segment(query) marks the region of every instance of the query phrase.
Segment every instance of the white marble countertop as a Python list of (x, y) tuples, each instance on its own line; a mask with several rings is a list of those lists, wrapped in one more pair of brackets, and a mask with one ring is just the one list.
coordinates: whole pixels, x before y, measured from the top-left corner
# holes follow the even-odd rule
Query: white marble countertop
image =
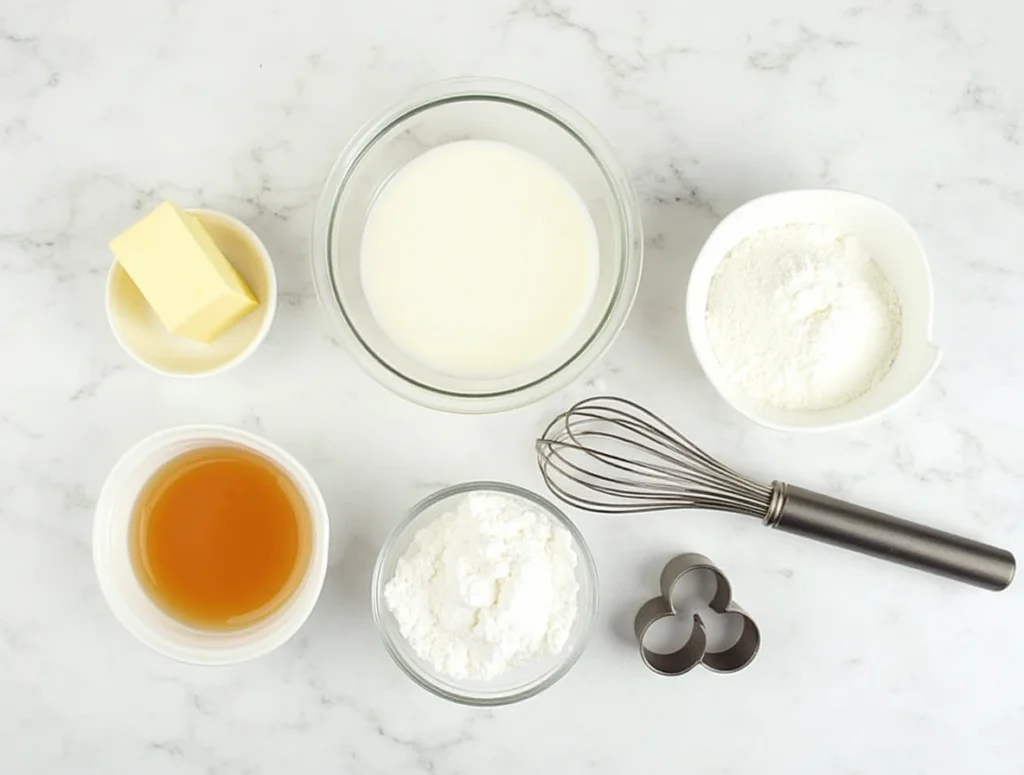
[[(761, 529), (753, 520), (703, 513), (621, 518), (576, 515), (598, 559), (603, 597), (597, 630), (580, 664), (551, 691), (518, 706), (484, 712), (448, 704), (419, 690), (393, 665), (378, 641), (368, 602), (370, 568), (383, 539), (404, 509), (439, 485), (495, 477), (539, 489), (530, 440), (557, 409), (596, 390), (620, 392), (670, 414), (710, 450), (757, 476), (783, 477), (1023, 552), (1024, 278), (1019, 255), (1024, 239), (1024, 5), (1000, 0), (887, 0), (732, 2), (536, 0), (351, 3), (325, 0), (6, 0), (0, 14), (0, 768), (5, 773), (175, 774), (581, 772), (1016, 774), (1024, 769), (1024, 583), (995, 595)], [(531, 408), (498, 417), (451, 417), (401, 402), (370, 381), (335, 342), (313, 295), (307, 253), (313, 203), (334, 156), (358, 124), (420, 81), (465, 74), (506, 76), (549, 89), (589, 116), (617, 148), (641, 199), (648, 251), (640, 299), (622, 335), (602, 363), (571, 388)], [(939, 373), (915, 399), (882, 421), (827, 435), (786, 435), (754, 427), (719, 401), (695, 364), (682, 325), (686, 273), (702, 240), (723, 214), (758, 193), (836, 185), (880, 197), (915, 223), (931, 255), (937, 295), (936, 342), (946, 350)], [(149, 652), (118, 626), (98, 593), (89, 550), (92, 507), (107, 470), (126, 447), (155, 429), (196, 420), (253, 428), (288, 447), (309, 466), (325, 490), (335, 531), (326, 586), (312, 618), (293, 641), (269, 657), (229, 670), (178, 665)], [(131, 363), (107, 330), (102, 303), (110, 237), (162, 198), (227, 210), (256, 228), (274, 254), (282, 288), (278, 319), (264, 347), (240, 369), (209, 381), (173, 381)], [(630, 616), (652, 590), (660, 565), (677, 549), (707, 553), (731, 575), (737, 596), (762, 625), (763, 650), (749, 670), (731, 677), (700, 671), (672, 681), (645, 672), (628, 637)]]

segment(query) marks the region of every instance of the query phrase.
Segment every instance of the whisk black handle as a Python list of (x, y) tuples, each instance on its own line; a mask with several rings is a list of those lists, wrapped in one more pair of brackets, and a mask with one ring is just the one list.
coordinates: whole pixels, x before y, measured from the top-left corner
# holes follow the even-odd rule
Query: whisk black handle
[(1008, 551), (787, 484), (776, 482), (773, 486), (772, 504), (764, 521), (768, 526), (933, 573), (990, 590), (1003, 590), (1010, 584), (1015, 572), (1015, 558)]

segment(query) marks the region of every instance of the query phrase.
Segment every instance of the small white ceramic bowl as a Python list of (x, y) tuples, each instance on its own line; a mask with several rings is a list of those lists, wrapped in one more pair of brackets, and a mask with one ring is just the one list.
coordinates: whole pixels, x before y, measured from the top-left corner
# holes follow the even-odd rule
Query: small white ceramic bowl
[(218, 247), (247, 283), (259, 302), (260, 306), (212, 342), (205, 343), (172, 334), (166, 329), (134, 283), (118, 262), (114, 261), (109, 273), (106, 291), (106, 312), (112, 330), (121, 347), (139, 363), (163, 375), (182, 377), (202, 377), (220, 373), (240, 363), (253, 353), (267, 336), (275, 314), (277, 301), (277, 282), (272, 260), (263, 243), (253, 231), (238, 219), (223, 213), (206, 209), (188, 209), (189, 213), (197, 216)]
[[(931, 275), (925, 251), (911, 225), (893, 209), (874, 199), (860, 194), (838, 190), (794, 190), (759, 197), (739, 207), (721, 221), (703, 245), (692, 270), (687, 291), (686, 313), (689, 335), (697, 359), (711, 383), (728, 403), (753, 421), (770, 428), (791, 431), (826, 430), (851, 425), (882, 414), (915, 393), (935, 371), (942, 353), (932, 342), (933, 294)], [(902, 308), (902, 337), (899, 351), (889, 373), (871, 390), (843, 406), (817, 411), (790, 410), (769, 406), (750, 398), (725, 378), (712, 349), (706, 328), (706, 308), (711, 281), (722, 259), (739, 243), (759, 230), (796, 223), (824, 224), (859, 239), (895, 289)]]
[[(330, 528), (326, 504), (313, 478), (295, 458), (273, 443), (246, 431), (217, 425), (192, 425), (170, 428), (147, 437), (125, 453), (111, 471), (97, 500), (93, 533), (93, 558), (101, 590), (117, 620), (130, 632), (155, 651), (183, 662), (201, 665), (223, 665), (241, 662), (266, 654), (286, 642), (305, 622), (317, 601), (326, 574)], [(134, 504), (143, 486), (164, 464), (186, 452), (208, 446), (234, 446), (248, 449), (274, 462), (292, 481), (306, 504), (311, 522), (312, 545), (307, 571), (289, 600), (274, 613), (249, 627), (230, 631), (211, 631), (192, 628), (170, 617), (150, 599), (136, 576), (131, 559), (129, 540)]]

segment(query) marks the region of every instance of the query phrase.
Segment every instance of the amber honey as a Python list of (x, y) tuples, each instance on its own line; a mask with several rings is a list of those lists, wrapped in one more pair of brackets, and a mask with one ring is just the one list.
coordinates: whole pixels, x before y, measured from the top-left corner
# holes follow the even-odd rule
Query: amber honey
[(301, 581), (309, 562), (311, 538), (310, 518), (301, 495), (289, 477), (275, 463), (251, 451), (233, 446), (204, 448), (183, 454), (166, 464), (148, 481), (135, 504), (130, 535), (132, 560), (137, 577), (154, 602), (175, 619), (197, 628), (225, 630), (249, 626), (273, 613), (290, 598)]

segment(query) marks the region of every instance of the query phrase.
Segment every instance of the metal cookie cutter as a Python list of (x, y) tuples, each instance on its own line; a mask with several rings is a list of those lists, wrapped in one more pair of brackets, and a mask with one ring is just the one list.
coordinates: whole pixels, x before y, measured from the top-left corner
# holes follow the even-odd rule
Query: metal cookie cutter
[[(737, 671), (747, 666), (757, 654), (760, 644), (760, 635), (758, 627), (745, 611), (732, 601), (731, 585), (723, 573), (705, 556), (694, 552), (672, 558), (663, 570), (660, 581), (661, 595), (644, 603), (634, 619), (634, 629), (644, 663), (654, 672), (669, 676), (685, 674), (699, 664), (715, 672), (725, 673)], [(699, 615), (693, 614), (693, 628), (688, 640), (679, 650), (666, 654), (651, 651), (644, 644), (645, 636), (652, 625), (660, 619), (677, 615), (671, 599), (675, 586), (688, 572), (707, 570), (715, 577), (715, 592), (708, 606), (715, 613), (738, 616), (742, 619), (743, 628), (737, 641), (725, 650), (717, 652), (708, 652), (705, 626)]]

